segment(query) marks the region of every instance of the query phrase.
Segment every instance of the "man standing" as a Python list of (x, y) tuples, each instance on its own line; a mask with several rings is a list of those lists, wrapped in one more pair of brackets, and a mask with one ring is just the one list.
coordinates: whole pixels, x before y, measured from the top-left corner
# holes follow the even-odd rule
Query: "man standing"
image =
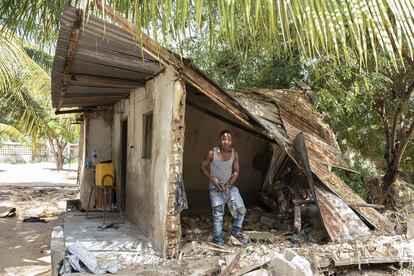
[(219, 138), (219, 146), (214, 148), (207, 153), (201, 164), (201, 169), (204, 175), (209, 181), (209, 187), (213, 218), (213, 230), (216, 244), (224, 245), (224, 235), (222, 230), (223, 226), (223, 220), (225, 203), (227, 203), (230, 210), (236, 210), (231, 214), (235, 217), (233, 224), (232, 231), (232, 235), (242, 243), (245, 244), (248, 242), (241, 233), (242, 225), (246, 211), (243, 200), (237, 187), (233, 185), (238, 177), (239, 169), (239, 156), (232, 146), (232, 133), (228, 130), (221, 130)]

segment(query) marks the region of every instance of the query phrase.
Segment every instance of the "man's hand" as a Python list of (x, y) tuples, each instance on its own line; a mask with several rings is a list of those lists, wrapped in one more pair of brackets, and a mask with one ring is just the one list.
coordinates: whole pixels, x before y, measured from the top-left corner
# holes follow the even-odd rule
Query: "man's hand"
[(231, 186), (231, 185), (228, 181), (223, 187), (223, 192), (227, 192)]
[(220, 184), (218, 179), (214, 177), (212, 177), (211, 176), (210, 181), (219, 191), (223, 192), (223, 188), (221, 184)]

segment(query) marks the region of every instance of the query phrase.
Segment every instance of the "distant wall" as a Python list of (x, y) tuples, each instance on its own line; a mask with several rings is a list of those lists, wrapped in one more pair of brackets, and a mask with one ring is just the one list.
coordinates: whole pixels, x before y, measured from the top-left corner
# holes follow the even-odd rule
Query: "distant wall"
[[(92, 151), (96, 149), (97, 155), (97, 162), (100, 162), (112, 159), (112, 152), (111, 148), (112, 142), (112, 128), (113, 116), (112, 111), (107, 111), (103, 112), (97, 112), (85, 113), (83, 122), (84, 130), (83, 153), (80, 153), (83, 165), (80, 171), (81, 174), (80, 179), (80, 197), (82, 208), (86, 209), (91, 186), (94, 185), (94, 176), (92, 168), (85, 168), (86, 164), (85, 160), (92, 160)], [(95, 197), (95, 193), (93, 193), (90, 207), (94, 207)]]

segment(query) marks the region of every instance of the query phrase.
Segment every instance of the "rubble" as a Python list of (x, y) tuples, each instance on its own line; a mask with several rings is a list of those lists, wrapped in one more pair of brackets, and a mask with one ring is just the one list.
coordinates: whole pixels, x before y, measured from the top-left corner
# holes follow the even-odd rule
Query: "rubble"
[[(344, 270), (350, 267), (360, 267), (364, 265), (384, 264), (409, 265), (414, 261), (414, 239), (410, 240), (403, 235), (387, 236), (382, 236), (374, 232), (363, 236), (335, 242), (327, 242), (322, 239), (325, 234), (323, 229), (319, 229), (320, 225), (303, 224), (300, 232), (288, 231), (294, 228), (274, 212), (267, 212), (258, 207), (248, 209), (245, 221), (245, 228), (252, 229), (242, 232), (252, 241), (247, 247), (233, 246), (230, 234), (231, 220), (230, 216), (225, 217), (225, 225), (224, 230), (229, 241), (226, 246), (218, 246), (210, 242), (212, 225), (207, 216), (194, 217), (182, 217), (182, 222), (185, 222), (184, 239), (191, 242), (183, 242), (180, 252), (181, 262), (192, 261), (196, 255), (200, 258), (221, 256), (216, 262), (208, 267), (203, 267), (203, 271), (227, 272), (229, 264), (232, 264), (231, 275), (262, 275), (313, 275), (310, 273), (331, 273)], [(235, 264), (231, 262), (238, 253), (240, 257)], [(305, 235), (306, 230), (312, 235)], [(314, 240), (308, 238), (315, 236)], [(214, 275), (206, 273), (202, 275)], [(272, 222), (272, 227), (268, 228)]]

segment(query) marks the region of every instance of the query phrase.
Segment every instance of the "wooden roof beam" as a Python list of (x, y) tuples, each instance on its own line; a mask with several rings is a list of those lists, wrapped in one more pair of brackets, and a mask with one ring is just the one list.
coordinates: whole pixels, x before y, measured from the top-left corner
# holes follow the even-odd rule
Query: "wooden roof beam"
[(68, 74), (69, 82), (75, 85), (84, 86), (89, 86), (106, 87), (123, 88), (132, 89), (142, 87), (146, 84), (142, 82), (123, 79), (107, 77), (96, 76), (92, 75), (80, 74)]
[(72, 30), (68, 49), (66, 55), (63, 73), (64, 74), (63, 79), (61, 85), (59, 101), (57, 109), (58, 112), (63, 105), (63, 101), (65, 97), (67, 88), (68, 86), (68, 79), (67, 75), (69, 74), (70, 70), (70, 68), (72, 64), (76, 50), (82, 19), (82, 10), (78, 9), (76, 11), (76, 19), (73, 26)]

